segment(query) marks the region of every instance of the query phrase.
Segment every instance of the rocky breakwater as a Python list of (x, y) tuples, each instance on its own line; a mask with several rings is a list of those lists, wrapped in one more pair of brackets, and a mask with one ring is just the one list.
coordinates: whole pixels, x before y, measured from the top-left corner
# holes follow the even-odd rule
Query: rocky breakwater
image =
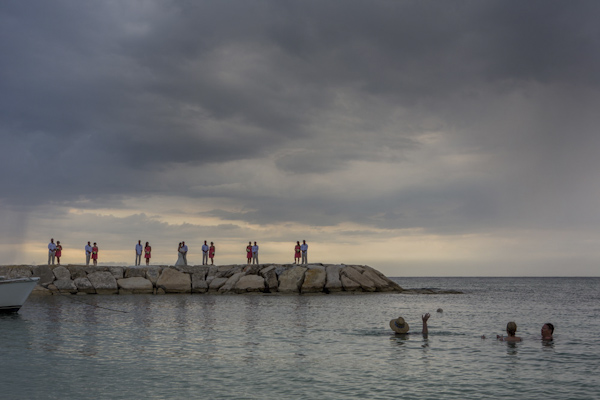
[(33, 266), (0, 266), (0, 274), (9, 278), (36, 276), (40, 278), (39, 283), (33, 293), (44, 294), (138, 294), (193, 293), (218, 293), (222, 294), (267, 293), (292, 294), (326, 293), (393, 292), (403, 292), (402, 288), (379, 272), (371, 267), (362, 265), (327, 265), (321, 264), (297, 265), (261, 264), (257, 265), (192, 266), (179, 267), (167, 266), (84, 266), (80, 265), (52, 266), (43, 265)]

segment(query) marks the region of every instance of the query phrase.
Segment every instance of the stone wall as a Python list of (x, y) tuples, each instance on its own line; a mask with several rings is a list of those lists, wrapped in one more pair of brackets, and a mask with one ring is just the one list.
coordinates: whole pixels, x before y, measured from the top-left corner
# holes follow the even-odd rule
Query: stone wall
[(261, 264), (256, 265), (192, 266), (179, 267), (169, 266), (89, 266), (77, 265), (55, 266), (42, 265), (32, 266), (0, 266), (0, 275), (7, 278), (28, 277), (40, 277), (40, 281), (33, 293), (42, 294), (131, 294), (200, 293), (279, 293), (283, 294), (381, 292), (402, 292), (402, 288), (378, 271), (368, 266), (311, 264), (302, 266), (291, 264)]

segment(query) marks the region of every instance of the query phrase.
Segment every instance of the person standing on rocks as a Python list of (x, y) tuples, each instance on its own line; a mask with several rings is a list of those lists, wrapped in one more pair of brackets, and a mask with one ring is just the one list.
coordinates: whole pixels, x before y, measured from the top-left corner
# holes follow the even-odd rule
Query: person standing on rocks
[(149, 261), (151, 257), (151, 247), (149, 244), (149, 242), (146, 242), (144, 249), (144, 256), (146, 260), (146, 265), (149, 265)]
[(307, 255), (308, 245), (305, 240), (303, 240), (303, 244), (301, 245), (302, 261), (301, 263), (305, 265), (307, 264)]
[(55, 264), (55, 260), (56, 246), (52, 237), (50, 240), (50, 242), (48, 245), (48, 265), (53, 265)]
[(247, 260), (247, 264), (249, 265), (251, 264), (252, 254), (252, 244), (250, 241), (248, 245), (246, 248)]
[(188, 265), (187, 258), (188, 246), (184, 243), (186, 242), (182, 241), (181, 253), (183, 254), (183, 259), (185, 267), (186, 266)]
[(135, 266), (139, 266), (141, 263), (141, 259), (143, 251), (143, 247), (141, 243), (141, 240), (138, 240), (138, 244), (136, 244), (135, 249), (136, 254), (135, 259)]
[(211, 265), (214, 265), (214, 260), (215, 252), (216, 250), (213, 242), (212, 241), (209, 250), (209, 257), (211, 261)]
[(208, 263), (208, 256), (209, 246), (207, 245), (207, 241), (205, 240), (203, 245), (202, 248), (202, 265), (207, 265)]
[(62, 255), (62, 246), (60, 243), (60, 241), (57, 241), (56, 246), (56, 251), (55, 256), (56, 254), (57, 265), (61, 266), (60, 265), (60, 259)]
[(92, 252), (92, 246), (90, 245), (90, 241), (88, 241), (86, 247), (85, 245), (86, 262), (86, 266), (89, 266), (90, 259)]
[(300, 262), (301, 254), (301, 246), (298, 240), (294, 249), (294, 264), (298, 264)]
[(92, 248), (92, 253), (91, 257), (93, 261), (93, 265), (96, 266), (97, 266), (98, 255), (99, 249), (95, 241)]
[(259, 264), (258, 257), (259, 246), (258, 246), (256, 241), (255, 241), (253, 246), (252, 247), (252, 264)]

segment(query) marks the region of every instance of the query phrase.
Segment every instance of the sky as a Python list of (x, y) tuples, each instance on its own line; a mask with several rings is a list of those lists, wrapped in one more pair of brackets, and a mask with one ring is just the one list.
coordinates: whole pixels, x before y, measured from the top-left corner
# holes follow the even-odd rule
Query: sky
[(64, 264), (82, 264), (86, 241), (98, 242), (101, 265), (133, 265), (136, 240), (149, 241), (153, 249), (152, 264), (174, 264), (179, 241), (187, 241), (190, 264), (201, 264), (202, 241), (216, 242), (216, 265), (244, 263), (247, 241), (258, 241), (260, 263), (292, 263), (295, 241), (308, 241), (308, 262), (367, 264), (391, 276), (600, 276), (600, 132), (600, 2), (540, 0), (367, 1), (279, 0), (176, 1), (158, 0), (82, 2), (78, 0), (0, 1), (0, 164), (0, 264), (46, 264), (49, 238), (62, 241)]

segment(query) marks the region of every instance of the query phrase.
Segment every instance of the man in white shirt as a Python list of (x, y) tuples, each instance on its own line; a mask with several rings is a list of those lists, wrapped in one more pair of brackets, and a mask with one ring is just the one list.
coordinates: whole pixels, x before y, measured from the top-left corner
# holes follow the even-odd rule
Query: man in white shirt
[(258, 254), (259, 246), (258, 246), (256, 241), (255, 241), (253, 246), (252, 247), (252, 264), (258, 264)]
[(305, 240), (303, 240), (303, 244), (301, 246), (301, 251), (302, 259), (301, 264), (307, 264), (307, 253), (308, 245), (307, 245)]
[(55, 260), (56, 246), (52, 237), (48, 246), (48, 251), (49, 249), (48, 256), (48, 265), (52, 264), (53, 265), (55, 264)]
[(86, 266), (88, 266), (90, 261), (90, 257), (92, 252), (92, 247), (90, 243), (90, 241), (88, 241), (86, 247), (85, 245), (86, 262)]
[(184, 263), (187, 267), (187, 264), (188, 266), (187, 259), (188, 246), (184, 244), (186, 243), (183, 241), (182, 242), (182, 246), (181, 250), (183, 257)]
[(209, 245), (208, 247), (207, 242), (205, 239), (204, 244), (202, 247), (202, 265), (207, 265), (208, 261), (208, 257)]
[(135, 249), (136, 252), (135, 265), (138, 266), (141, 264), (141, 258), (143, 250), (143, 246), (141, 244), (141, 240), (138, 240), (138, 244), (136, 244)]

